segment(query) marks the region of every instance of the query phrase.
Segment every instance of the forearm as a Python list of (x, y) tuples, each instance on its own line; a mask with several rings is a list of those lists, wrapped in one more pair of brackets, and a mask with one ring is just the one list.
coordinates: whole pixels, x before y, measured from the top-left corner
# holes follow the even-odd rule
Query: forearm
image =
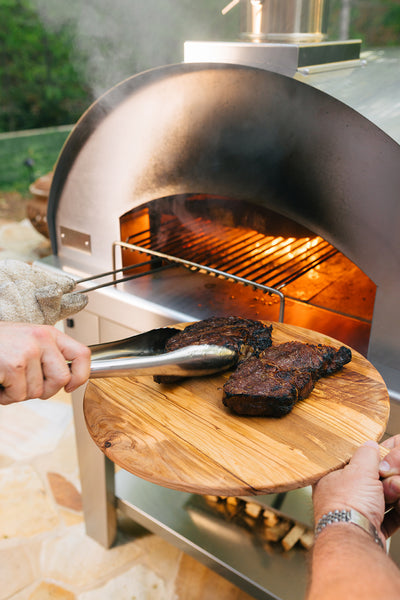
[(355, 525), (343, 524), (334, 524), (329, 526), (317, 537), (312, 555), (310, 583), (306, 600), (336, 600), (341, 597), (350, 600), (375, 600), (379, 598), (400, 598), (400, 575), (396, 566), (377, 543), (365, 532)]

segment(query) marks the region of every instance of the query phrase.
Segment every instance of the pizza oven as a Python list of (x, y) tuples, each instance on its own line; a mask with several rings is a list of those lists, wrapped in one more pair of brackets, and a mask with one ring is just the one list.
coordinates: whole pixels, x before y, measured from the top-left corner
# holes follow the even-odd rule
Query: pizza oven
[[(343, 44), (326, 45), (326, 59), (321, 62), (321, 46), (318, 57), (302, 43), (289, 43), (283, 48), (284, 62), (277, 61), (277, 44), (242, 41), (229, 44), (188, 43), (185, 63), (153, 69), (125, 80), (95, 102), (76, 125), (59, 157), (50, 193), (47, 219), (54, 254), (43, 262), (44, 266), (74, 275), (82, 288), (90, 289), (88, 308), (66, 323), (67, 331), (87, 344), (106, 341), (167, 324), (229, 314), (295, 324), (330, 335), (360, 351), (380, 370), (389, 387), (392, 406), (391, 428), (398, 432), (397, 403), (400, 398), (400, 322), (398, 318), (400, 253), (398, 227), (400, 220), (400, 112), (394, 101), (399, 90), (398, 55), (370, 54), (366, 60), (354, 55), (354, 42), (343, 62), (331, 59), (343, 56)], [(209, 524), (193, 539), (177, 525), (175, 512), (170, 508), (164, 522), (158, 511), (163, 496), (164, 507), (179, 505), (183, 493), (164, 490), (130, 476), (117, 486), (117, 504), (142, 524), (172, 540), (259, 598), (290, 597), (259, 580), (252, 570), (259, 568), (261, 580), (275, 571), (283, 584), (285, 559), (274, 559), (271, 568), (251, 558), (242, 570), (233, 566), (231, 532), (227, 533), (226, 550), (221, 550)], [(113, 468), (88, 437), (81, 413), (82, 395), (74, 398), (87, 531), (108, 546), (116, 526), (112, 516), (115, 490), (110, 475)], [(302, 570), (305, 562), (292, 557), (290, 568)], [(103, 492), (94, 498), (94, 479)], [(158, 498), (151, 516), (151, 494)]]
[[(286, 321), (333, 335), (364, 353), (375, 363), (396, 370), (400, 351), (397, 327), (397, 273), (399, 258), (397, 239), (399, 174), (398, 170), (399, 146), (394, 130), (393, 137), (349, 106), (304, 82), (269, 71), (235, 64), (188, 63), (163, 67), (130, 78), (102, 97), (81, 119), (65, 145), (56, 168), (49, 199), (48, 222), (55, 257), (62, 267), (87, 277), (145, 261), (149, 263), (128, 272), (136, 278), (114, 286), (116, 291), (155, 305), (155, 311), (173, 319), (195, 319), (217, 314), (238, 313), (278, 321), (281, 297), (265, 287), (284, 293)], [(357, 67), (365, 77), (371, 77), (373, 67), (384, 68), (375, 64)], [(340, 85), (353, 75), (344, 68), (339, 77)], [(183, 266), (167, 259), (171, 256), (184, 261)], [(245, 279), (245, 287), (233, 279)]]

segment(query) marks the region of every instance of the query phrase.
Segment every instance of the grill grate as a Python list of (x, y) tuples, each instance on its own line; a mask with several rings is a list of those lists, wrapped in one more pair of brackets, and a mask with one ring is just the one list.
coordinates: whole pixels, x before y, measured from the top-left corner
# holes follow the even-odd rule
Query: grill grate
[(193, 219), (182, 226), (177, 219), (173, 218), (159, 228), (154, 236), (149, 229), (130, 235), (126, 242), (130, 245), (138, 246), (144, 250), (152, 250), (158, 252), (213, 269), (277, 290), (281, 290), (287, 285), (339, 252), (321, 237), (305, 237), (301, 238), (268, 236), (253, 230), (219, 225), (216, 232), (215, 224), (204, 219)]

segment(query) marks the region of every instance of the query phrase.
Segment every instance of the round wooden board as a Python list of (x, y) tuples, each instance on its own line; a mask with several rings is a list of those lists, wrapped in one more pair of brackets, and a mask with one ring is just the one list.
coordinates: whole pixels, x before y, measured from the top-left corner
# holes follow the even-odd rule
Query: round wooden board
[[(389, 396), (382, 378), (375, 368), (359, 352), (353, 351), (352, 361), (336, 374), (319, 380), (310, 396), (305, 400), (297, 403), (291, 413), (280, 419), (234, 416), (222, 403), (222, 387), (229, 374), (225, 373), (210, 377), (186, 379), (177, 384), (158, 385), (148, 376), (123, 378), (96, 379), (89, 382), (84, 399), (84, 413), (89, 431), (96, 444), (111, 460), (126, 470), (144, 479), (162, 486), (193, 493), (238, 496), (282, 492), (312, 484), (328, 472), (342, 466), (349, 460), (356, 448), (369, 439), (379, 441), (385, 430), (390, 410)], [(273, 344), (294, 340), (338, 346), (342, 343), (327, 336), (295, 326), (273, 323)]]

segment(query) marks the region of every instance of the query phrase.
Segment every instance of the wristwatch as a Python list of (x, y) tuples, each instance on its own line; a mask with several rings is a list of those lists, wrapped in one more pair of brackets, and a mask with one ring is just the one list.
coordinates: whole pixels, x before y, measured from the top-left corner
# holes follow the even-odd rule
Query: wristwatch
[(328, 525), (336, 523), (347, 523), (356, 525), (368, 533), (374, 540), (374, 541), (384, 549), (384, 546), (377, 530), (373, 524), (361, 513), (354, 509), (346, 509), (342, 510), (335, 510), (323, 515), (321, 519), (318, 522), (315, 528), (315, 539)]

